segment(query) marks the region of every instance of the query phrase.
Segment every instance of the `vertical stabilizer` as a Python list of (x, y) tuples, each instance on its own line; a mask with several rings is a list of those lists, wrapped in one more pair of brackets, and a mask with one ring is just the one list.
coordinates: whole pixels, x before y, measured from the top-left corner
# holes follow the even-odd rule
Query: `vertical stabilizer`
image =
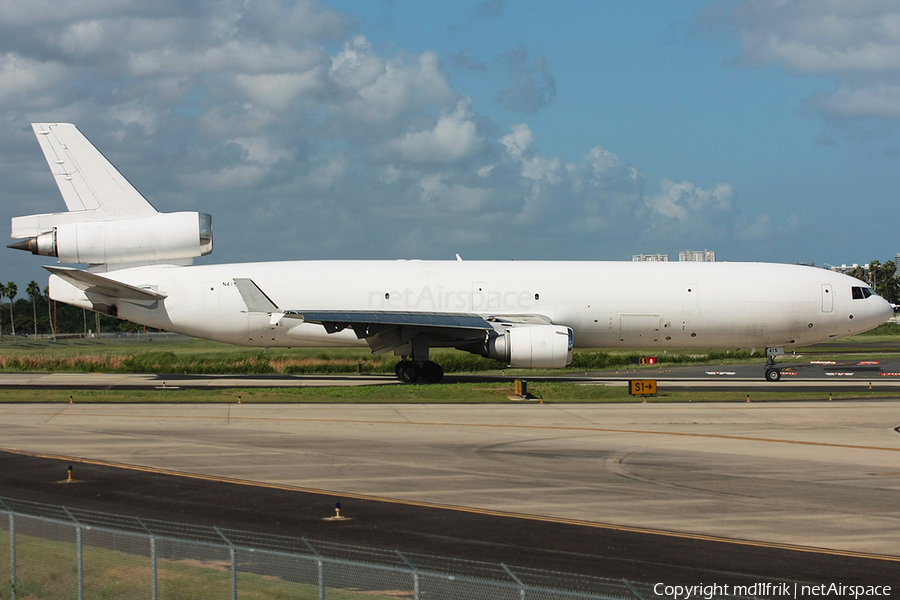
[(63, 123), (37, 123), (32, 125), (43, 152), (69, 211), (98, 211), (101, 215), (93, 215), (93, 220), (114, 220), (152, 216), (157, 213), (156, 209), (144, 198), (86, 138), (74, 125)]

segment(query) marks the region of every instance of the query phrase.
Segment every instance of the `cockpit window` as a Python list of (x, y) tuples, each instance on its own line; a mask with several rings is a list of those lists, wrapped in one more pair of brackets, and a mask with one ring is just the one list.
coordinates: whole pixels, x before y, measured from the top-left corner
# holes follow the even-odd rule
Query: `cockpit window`
[(875, 292), (871, 287), (867, 287), (854, 286), (852, 289), (852, 299), (864, 299), (877, 294)]

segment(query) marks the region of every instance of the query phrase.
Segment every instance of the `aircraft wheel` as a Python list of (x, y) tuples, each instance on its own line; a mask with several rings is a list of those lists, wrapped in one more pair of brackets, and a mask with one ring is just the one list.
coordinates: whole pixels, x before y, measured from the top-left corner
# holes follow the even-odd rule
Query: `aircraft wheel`
[(405, 383), (412, 383), (418, 380), (420, 374), (418, 366), (414, 363), (410, 361), (400, 361), (395, 368), (395, 372), (400, 380)]
[(779, 369), (771, 368), (773, 369), (767, 369), (765, 373), (765, 377), (767, 381), (771, 382), (775, 382), (779, 381), (781, 377), (781, 373)]
[(444, 374), (444, 372), (441, 366), (431, 361), (427, 361), (422, 365), (421, 372), (421, 377), (426, 381), (430, 383), (436, 383), (440, 382)]

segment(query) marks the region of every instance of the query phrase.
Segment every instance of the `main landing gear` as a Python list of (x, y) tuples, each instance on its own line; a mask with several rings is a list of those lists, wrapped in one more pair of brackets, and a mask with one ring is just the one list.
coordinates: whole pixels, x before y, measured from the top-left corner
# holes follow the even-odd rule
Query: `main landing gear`
[(784, 347), (779, 348), (766, 348), (767, 361), (765, 367), (765, 379), (770, 382), (776, 382), (780, 381), (781, 375), (781, 370), (775, 366), (775, 357), (784, 354)]
[(431, 361), (413, 361), (404, 359), (397, 363), (395, 367), (395, 373), (400, 380), (405, 383), (412, 383), (417, 381), (420, 377), (428, 383), (437, 383), (442, 379), (444, 372), (441, 366)]

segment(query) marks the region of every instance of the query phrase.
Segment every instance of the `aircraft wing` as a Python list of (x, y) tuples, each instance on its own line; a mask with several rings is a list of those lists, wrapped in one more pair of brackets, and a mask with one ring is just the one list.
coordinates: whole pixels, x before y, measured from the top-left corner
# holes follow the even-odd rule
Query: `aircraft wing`
[(480, 315), (463, 313), (392, 311), (300, 310), (285, 310), (280, 308), (250, 278), (235, 278), (234, 282), (242, 297), (249, 312), (263, 312), (271, 314), (273, 323), (283, 318), (297, 319), (322, 325), (328, 333), (335, 333), (351, 328), (359, 339), (365, 339), (376, 355), (407, 345), (418, 336), (424, 336), (430, 341), (461, 343), (469, 341), (483, 340), (487, 334), (496, 328), (493, 324)]
[(74, 125), (65, 123), (34, 123), (32, 127), (69, 211), (88, 211), (100, 209), (107, 219), (125, 219), (152, 216), (158, 212), (115, 168), (87, 139)]
[(492, 330), (493, 326), (480, 316), (460, 313), (435, 313), (379, 311), (368, 312), (363, 311), (286, 311), (284, 316), (301, 318), (307, 322), (321, 323), (329, 332), (339, 331), (349, 326), (357, 329), (359, 325), (374, 328), (388, 326), (407, 326), (449, 328), (472, 330)]
[(335, 333), (351, 327), (357, 337), (365, 340), (375, 354), (385, 353), (405, 346), (418, 337), (426, 338), (430, 343), (440, 342), (458, 344), (485, 339), (488, 333), (495, 328), (481, 316), (471, 314), (449, 313), (435, 313), (388, 311), (307, 311), (285, 311), (285, 317), (302, 318), (305, 322), (320, 323), (328, 333)]
[(139, 302), (155, 302), (166, 298), (167, 296), (151, 290), (134, 286), (120, 282), (92, 273), (73, 268), (49, 266), (44, 264), (44, 268), (72, 285), (88, 294), (102, 295), (108, 298)]

